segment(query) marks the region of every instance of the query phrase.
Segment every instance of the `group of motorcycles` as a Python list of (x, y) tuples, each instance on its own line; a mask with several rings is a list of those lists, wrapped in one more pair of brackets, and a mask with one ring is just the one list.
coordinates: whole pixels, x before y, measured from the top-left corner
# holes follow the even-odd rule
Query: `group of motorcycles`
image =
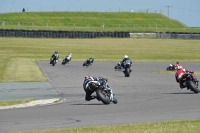
[[(94, 60), (93, 56), (92, 58), (88, 58), (85, 62), (84, 60), (83, 66), (87, 66), (87, 67), (92, 65), (94, 61)], [(68, 64), (71, 60), (72, 59), (68, 56), (67, 56), (63, 59), (61, 64), (63, 65)], [(51, 63), (53, 67), (57, 62), (56, 59), (55, 55), (54, 57), (51, 57), (50, 60), (50, 65)]]
[[(194, 72), (187, 72), (185, 73), (184, 74), (182, 80), (183, 83), (186, 83), (186, 88), (189, 90), (194, 92), (195, 93), (199, 93), (200, 91), (199, 87), (198, 89), (198, 84), (199, 82), (195, 76)], [(173, 64), (171, 64), (165, 69), (168, 71), (175, 71), (176, 70), (175, 67), (177, 67)]]

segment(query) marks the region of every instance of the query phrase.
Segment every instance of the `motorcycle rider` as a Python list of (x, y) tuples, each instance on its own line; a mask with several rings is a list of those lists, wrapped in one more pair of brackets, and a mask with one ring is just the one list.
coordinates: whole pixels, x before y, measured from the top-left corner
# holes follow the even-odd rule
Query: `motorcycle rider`
[(180, 62), (174, 62), (173, 65), (174, 69), (176, 66), (182, 66), (178, 63)]
[(88, 58), (87, 61), (88, 64), (93, 64), (94, 58), (92, 57), (93, 58)]
[(53, 54), (52, 54), (51, 58), (56, 57), (56, 62), (58, 62), (59, 56), (58, 51), (54, 51), (56, 52)]
[(70, 61), (71, 61), (72, 57), (72, 53), (68, 54), (70, 55), (65, 56), (65, 61), (66, 59)]
[(124, 67), (124, 62), (128, 60), (130, 61), (130, 64), (132, 64), (132, 62), (128, 56), (129, 55), (125, 55), (122, 61), (121, 62), (121, 66), (123, 71), (124, 69), (125, 65)]
[(94, 92), (91, 88), (90, 90), (90, 85), (93, 85), (95, 87), (107, 87), (105, 88), (110, 89), (111, 95), (111, 100), (114, 104), (113, 100), (114, 102), (114, 95), (111, 88), (106, 84), (108, 81), (108, 80), (109, 79), (100, 77), (96, 78), (98, 77), (93, 77), (89, 75), (87, 77), (86, 75), (84, 80), (83, 87), (83, 88), (86, 93), (85, 98), (85, 100), (89, 101), (94, 99), (98, 97), (91, 94)]
[(180, 86), (181, 89), (185, 88), (187, 86), (186, 81), (185, 83), (182, 79), (184, 75), (184, 74), (189, 73), (191, 73), (194, 78), (194, 71), (192, 71), (185, 69), (180, 65), (177, 65), (175, 68), (176, 71), (175, 76), (176, 82), (178, 82)]

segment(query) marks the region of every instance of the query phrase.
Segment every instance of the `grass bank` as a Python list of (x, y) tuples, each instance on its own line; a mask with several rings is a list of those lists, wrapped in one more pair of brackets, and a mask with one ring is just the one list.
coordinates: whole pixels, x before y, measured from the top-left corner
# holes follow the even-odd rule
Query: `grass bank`
[[(100, 127), (102, 126), (97, 127), (79, 128), (66, 129), (56, 130), (50, 130), (38, 131), (22, 132), (19, 133), (23, 133), (64, 133), (199, 133), (199, 128), (200, 120), (192, 120), (190, 121), (180, 121), (162, 122), (152, 123), (140, 124), (136, 124), (120, 126), (114, 126)], [(15, 132), (18, 133), (20, 132)]]
[(0, 38), (0, 82), (27, 81), (46, 81), (46, 78), (38, 67), (36, 61), (41, 60), (49, 61), (50, 57), (55, 50), (59, 51), (60, 57), (60, 61), (62, 61), (63, 57), (69, 53), (73, 53), (72, 61), (83, 61), (89, 57), (95, 56), (95, 61), (121, 61), (123, 57), (126, 53), (133, 61), (140, 62), (150, 61), (148, 62), (166, 62), (164, 61), (172, 62), (176, 61), (183, 62), (200, 62), (200, 40), (183, 40), (161, 39), (115, 39), (111, 38), (103, 39), (48, 39), (42, 38), (38, 39), (20, 38)]
[(200, 28), (190, 28), (185, 25), (177, 20), (171, 19), (161, 14), (157, 13), (153, 13), (131, 12), (27, 12), (21, 13), (6, 13), (0, 14), (0, 29), (15, 29), (38, 30), (52, 30), (83, 31), (95, 31), (93, 32), (100, 31), (98, 32), (105, 31), (112, 31), (145, 32), (199, 32)]

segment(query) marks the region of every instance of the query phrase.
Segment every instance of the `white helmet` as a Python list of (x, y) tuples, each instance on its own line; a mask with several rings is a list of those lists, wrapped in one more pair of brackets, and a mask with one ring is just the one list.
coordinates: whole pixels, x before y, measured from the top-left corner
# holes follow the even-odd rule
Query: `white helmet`
[(128, 58), (128, 55), (125, 55), (124, 58)]

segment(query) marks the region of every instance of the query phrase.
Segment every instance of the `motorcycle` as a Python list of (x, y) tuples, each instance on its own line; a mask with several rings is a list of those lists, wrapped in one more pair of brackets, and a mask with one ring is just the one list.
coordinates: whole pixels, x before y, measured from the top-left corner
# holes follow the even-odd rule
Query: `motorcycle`
[(112, 94), (112, 89), (110, 87), (107, 82), (106, 83), (104, 78), (101, 79), (100, 80), (99, 78), (98, 83), (94, 83), (94, 82), (89, 83), (89, 87), (92, 91), (96, 92), (96, 99), (99, 101), (103, 102), (105, 104), (110, 104), (110, 102), (114, 102), (112, 103), (117, 104), (118, 102), (119, 101), (115, 98), (113, 92)]
[(165, 69), (168, 71), (175, 71), (175, 66), (172, 64), (171, 64)]
[(115, 68), (114, 66), (115, 71), (121, 71), (121, 62), (118, 62), (115, 66)]
[(90, 58), (86, 60), (83, 64), (83, 66), (87, 66), (87, 67), (92, 65), (94, 61), (94, 58)]
[(123, 61), (124, 65), (124, 69), (122, 71), (124, 72), (125, 76), (125, 77), (129, 77), (132, 70), (131, 65), (131, 64), (130, 60), (126, 60), (124, 63)]
[(194, 72), (190, 73), (187, 73), (183, 75), (182, 82), (185, 83), (186, 83), (186, 85), (187, 89), (193, 91), (195, 93), (199, 93), (200, 91), (198, 88), (198, 84), (199, 80), (198, 82), (197, 78), (195, 78)]
[(56, 61), (56, 56), (53, 56), (50, 60), (50, 65), (51, 63), (53, 67), (57, 62)]
[(62, 65), (64, 65), (70, 62), (71, 60), (69, 56), (68, 56), (64, 57), (64, 58), (62, 62)]

